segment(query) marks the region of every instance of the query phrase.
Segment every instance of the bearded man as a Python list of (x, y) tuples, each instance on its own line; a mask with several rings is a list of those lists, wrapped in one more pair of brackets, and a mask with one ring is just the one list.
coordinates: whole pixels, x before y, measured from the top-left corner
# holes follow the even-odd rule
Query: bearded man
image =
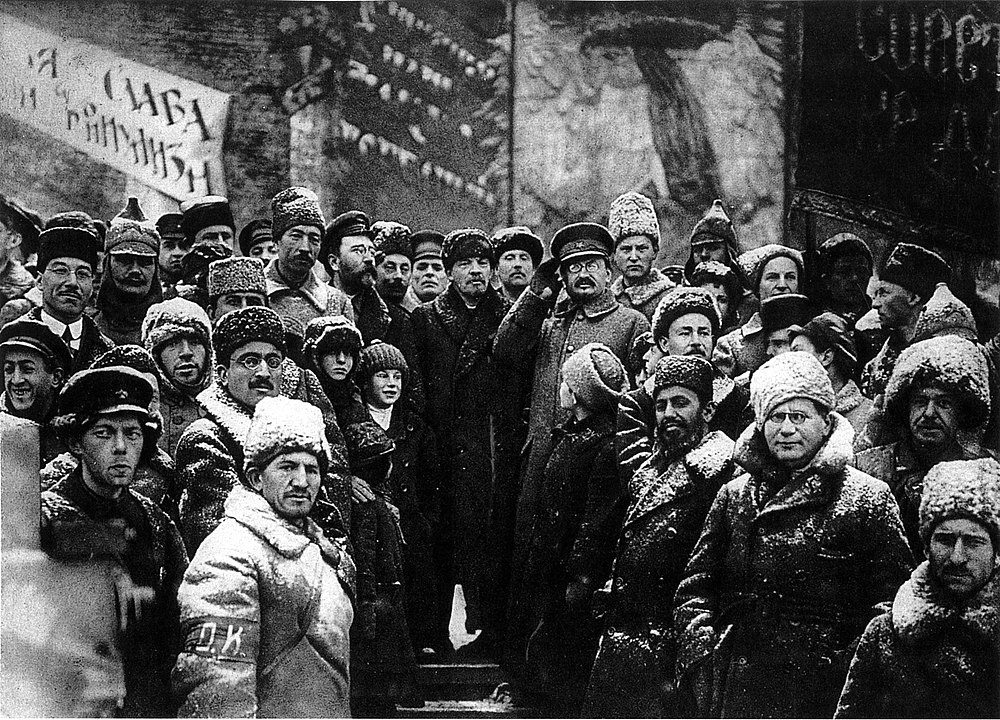
[(602, 594), (605, 628), (591, 675), (584, 712), (587, 717), (676, 717), (684, 715), (673, 684), (676, 643), (672, 618), (674, 594), (716, 492), (733, 477), (733, 441), (721, 432), (707, 430), (713, 411), (713, 366), (699, 356), (670, 355), (661, 359), (656, 366), (654, 388), (656, 435), (654, 451), (629, 482), (629, 503), (611, 577)]

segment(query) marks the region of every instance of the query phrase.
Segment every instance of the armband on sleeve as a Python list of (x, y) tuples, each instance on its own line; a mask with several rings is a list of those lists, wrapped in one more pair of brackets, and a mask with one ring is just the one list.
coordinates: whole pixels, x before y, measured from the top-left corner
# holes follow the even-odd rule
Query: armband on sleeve
[(254, 621), (223, 617), (202, 617), (185, 622), (183, 630), (183, 652), (220, 661), (248, 663), (257, 663), (259, 647), (259, 624)]

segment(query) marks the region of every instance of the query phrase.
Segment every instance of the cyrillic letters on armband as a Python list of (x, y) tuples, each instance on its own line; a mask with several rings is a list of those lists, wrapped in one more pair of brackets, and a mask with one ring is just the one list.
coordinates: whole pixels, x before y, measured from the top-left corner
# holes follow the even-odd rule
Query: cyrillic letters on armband
[(257, 662), (259, 643), (259, 624), (254, 621), (223, 617), (202, 617), (185, 623), (183, 651), (205, 657), (223, 661), (251, 663)]

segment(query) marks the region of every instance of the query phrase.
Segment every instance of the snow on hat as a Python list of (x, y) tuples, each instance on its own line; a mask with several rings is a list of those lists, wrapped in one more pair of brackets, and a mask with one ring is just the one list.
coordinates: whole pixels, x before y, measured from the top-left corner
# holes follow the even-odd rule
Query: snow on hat
[(950, 271), (947, 264), (941, 256), (930, 250), (911, 243), (900, 242), (892, 250), (878, 276), (879, 280), (892, 283), (911, 291), (925, 301), (930, 297), (939, 283), (948, 282)]
[(312, 226), (318, 228), (321, 234), (324, 232), (325, 219), (321, 209), (318, 197), (314, 191), (304, 187), (293, 186), (285, 189), (274, 196), (271, 202), (272, 222), (272, 236), (275, 241), (279, 240), (288, 229), (297, 226)]
[(218, 364), (229, 366), (233, 351), (250, 342), (257, 341), (270, 343), (283, 352), (285, 351), (284, 329), (280, 317), (271, 309), (261, 306), (248, 306), (228, 313), (219, 320), (214, 330), (213, 339)]
[(353, 469), (362, 468), (383, 457), (390, 454), (395, 448), (395, 444), (382, 429), (375, 423), (370, 421), (348, 424), (344, 431), (345, 444), (347, 449), (349, 465)]
[(497, 264), (492, 244), (485, 232), (476, 228), (465, 228), (452, 231), (444, 239), (442, 246), (442, 261), (446, 270), (450, 271), (456, 262), (463, 259), (474, 258), (486, 258), (493, 267)]
[(725, 264), (717, 261), (707, 261), (696, 264), (692, 272), (690, 280), (691, 286), (700, 286), (706, 282), (720, 283), (726, 291), (731, 303), (735, 304), (741, 296), (742, 290), (741, 282), (735, 271)]
[(86, 262), (96, 269), (98, 264), (98, 257), (99, 241), (97, 236), (81, 228), (69, 227), (57, 227), (43, 231), (39, 236), (39, 248), (37, 262), (37, 269), (39, 273), (44, 272), (49, 262), (57, 258), (70, 257)]
[(917, 387), (936, 386), (955, 394), (965, 406), (965, 412), (960, 414), (965, 427), (975, 427), (987, 419), (990, 409), (989, 375), (985, 357), (978, 347), (969, 341), (954, 335), (945, 335), (924, 340), (909, 346), (900, 354), (887, 384), (885, 394), (885, 409), (888, 416), (904, 417), (911, 390)]
[(570, 388), (581, 403), (589, 409), (600, 412), (614, 412), (622, 394), (628, 389), (628, 383), (623, 365), (610, 348), (601, 343), (588, 343), (568, 357), (561, 369), (562, 378)]
[(104, 249), (106, 253), (115, 254), (130, 254), (157, 257), (159, 250), (160, 236), (154, 224), (145, 217), (135, 197), (130, 197), (125, 208), (111, 220), (105, 239)]
[(627, 359), (627, 364), (630, 374), (635, 375), (645, 366), (645, 355), (653, 346), (653, 335), (651, 331), (645, 331), (634, 338), (630, 347)]
[(116, 367), (127, 367), (140, 372), (158, 376), (155, 361), (150, 353), (142, 346), (135, 344), (125, 344), (115, 346), (98, 356), (93, 362), (89, 369)]
[(212, 261), (208, 267), (207, 289), (209, 298), (213, 300), (227, 293), (240, 292), (255, 292), (266, 298), (267, 291), (264, 273), (264, 265), (261, 258), (241, 256), (233, 256), (226, 258)]
[(96, 221), (87, 212), (75, 211), (66, 211), (55, 214), (46, 221), (44, 229), (48, 229), (56, 227), (71, 227), (85, 230), (89, 232), (100, 239), (101, 237)]
[(943, 462), (932, 467), (924, 477), (922, 497), (919, 510), (919, 531), (926, 548), (934, 528), (942, 521), (957, 518), (971, 519), (983, 525), (988, 531), (993, 541), (994, 551), (1000, 551), (1000, 464), (993, 457), (979, 459)]
[(376, 339), (368, 346), (362, 349), (358, 360), (356, 374), (359, 379), (364, 380), (372, 376), (377, 372), (392, 369), (401, 371), (405, 381), (408, 370), (408, 365), (403, 354), (396, 346)]
[(163, 345), (183, 337), (192, 337), (204, 346), (209, 356), (209, 367), (211, 367), (211, 323), (207, 314), (199, 305), (182, 298), (173, 298), (150, 306), (143, 321), (141, 331), (142, 342), (146, 350), (155, 357), (157, 352)]
[(528, 253), (532, 259), (533, 265), (537, 267), (542, 261), (544, 254), (544, 250), (541, 239), (525, 226), (513, 226), (498, 230), (492, 238), (495, 255), (498, 260), (503, 253), (513, 250), (521, 250)]
[(762, 428), (766, 419), (777, 406), (789, 400), (800, 398), (810, 399), (828, 411), (835, 407), (836, 399), (832, 384), (826, 371), (817, 359), (811, 354), (800, 351), (791, 351), (769, 359), (751, 376), (750, 386), (751, 402), (755, 415), (755, 420), (758, 430)]
[(371, 227), (375, 249), (375, 257), (376, 263), (380, 263), (388, 255), (396, 254), (405, 256), (412, 261), (413, 257), (413, 249), (411, 243), (411, 232), (409, 227), (398, 222), (386, 221), (376, 221)]
[(731, 246), (737, 247), (737, 240), (733, 223), (726, 212), (721, 200), (716, 199), (700, 220), (695, 224), (690, 240), (692, 246), (708, 243), (722, 241)]
[(855, 234), (847, 232), (842, 232), (834, 235), (823, 242), (817, 249), (817, 259), (820, 276), (829, 272), (835, 260), (842, 257), (851, 256), (859, 256), (865, 259), (870, 272), (873, 266), (873, 256), (867, 243)]
[(740, 266), (748, 280), (750, 290), (759, 295), (759, 287), (763, 271), (766, 265), (772, 260), (779, 257), (786, 257), (792, 260), (798, 268), (799, 280), (801, 285), (804, 275), (804, 260), (800, 251), (783, 245), (772, 243), (743, 253), (738, 259)]
[(286, 453), (301, 451), (313, 454), (320, 464), (321, 472), (325, 473), (330, 461), (330, 448), (325, 435), (325, 426), (320, 409), (314, 405), (281, 396), (263, 398), (255, 407), (253, 416), (243, 444), (245, 460), (245, 469), (266, 467), (274, 458)]
[(947, 334), (955, 335), (971, 341), (978, 341), (978, 333), (974, 317), (969, 307), (956, 297), (945, 283), (939, 283), (934, 292), (919, 314), (915, 326), (913, 343), (933, 337)]
[(795, 325), (804, 325), (814, 316), (814, 310), (811, 300), (804, 295), (793, 293), (784, 293), (770, 297), (762, 302), (760, 308), (761, 323), (763, 332), (767, 333), (788, 328)]
[(670, 355), (660, 359), (656, 365), (654, 383), (654, 399), (661, 389), (673, 386), (685, 387), (695, 393), (703, 405), (713, 400), (713, 389), (714, 369), (710, 362), (701, 357), (691, 356)]
[(668, 291), (659, 302), (653, 316), (652, 327), (654, 342), (666, 338), (671, 324), (677, 318), (690, 313), (698, 313), (707, 317), (712, 325), (713, 336), (717, 338), (721, 324), (718, 308), (713, 296), (705, 289), (698, 287), (687, 287), (679, 286)]
[(654, 248), (658, 248), (660, 240), (660, 231), (657, 217), (651, 199), (639, 193), (630, 191), (619, 196), (612, 202), (609, 213), (608, 229), (614, 240), (615, 246), (627, 237), (638, 236), (645, 236), (650, 240)]
[(235, 223), (228, 199), (222, 196), (210, 195), (183, 202), (180, 206), (182, 217), (181, 225), (187, 238), (192, 242), (199, 231), (208, 227), (219, 225), (231, 227), (235, 233)]
[(323, 316), (312, 319), (307, 323), (304, 334), (303, 347), (303, 354), (312, 360), (314, 366), (319, 368), (322, 364), (322, 357), (335, 348), (345, 348), (353, 354), (359, 353), (363, 344), (362, 336), (356, 326), (346, 316), (339, 315), (335, 316)]

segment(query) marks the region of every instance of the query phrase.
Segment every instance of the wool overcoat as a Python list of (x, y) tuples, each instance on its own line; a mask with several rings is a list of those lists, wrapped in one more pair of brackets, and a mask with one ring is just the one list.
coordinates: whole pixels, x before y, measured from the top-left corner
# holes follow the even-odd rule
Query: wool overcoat
[(349, 717), (349, 634), (354, 613), (350, 596), (354, 567), (343, 547), (330, 542), (312, 520), (299, 527), (277, 515), (263, 497), (238, 484), (225, 502), (225, 518), (203, 542), (186, 573), (178, 595), (184, 644), (171, 677), (180, 717)]
[(806, 467), (793, 475), (775, 463), (759, 430), (752, 426), (738, 439), (733, 458), (747, 473), (723, 486), (714, 500), (676, 596), (674, 618), (679, 638), (677, 673), (683, 687), (692, 687), (699, 714), (719, 717), (830, 717), (834, 712), (855, 643), (881, 603), (888, 603), (909, 575), (913, 563), (903, 533), (897, 505), (886, 484), (849, 467), (853, 430), (842, 417), (832, 412), (833, 431)]

